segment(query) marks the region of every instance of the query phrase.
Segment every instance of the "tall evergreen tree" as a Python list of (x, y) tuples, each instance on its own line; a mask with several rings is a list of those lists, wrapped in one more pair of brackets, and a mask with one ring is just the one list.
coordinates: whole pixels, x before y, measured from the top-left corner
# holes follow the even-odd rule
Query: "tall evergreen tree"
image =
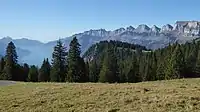
[(184, 68), (184, 59), (182, 51), (180, 47), (180, 45), (179, 43), (176, 47), (172, 56), (172, 60), (173, 64), (174, 74), (172, 74), (173, 76), (171, 77), (175, 78), (179, 78), (182, 77), (183, 72)]
[(5, 62), (4, 57), (2, 57), (0, 63), (0, 72), (4, 72), (3, 71), (5, 65)]
[(189, 53), (185, 60), (185, 67), (184, 71), (185, 69), (184, 74), (185, 72), (184, 77), (192, 77), (194, 76), (191, 74), (195, 74), (195, 69), (196, 63), (197, 59), (196, 61), (198, 53), (197, 48), (193, 45), (192, 47), (189, 43), (190, 47), (190, 50), (188, 51)]
[(66, 62), (66, 58), (67, 54), (66, 49), (60, 39), (59, 41), (58, 39), (57, 44), (54, 48), (54, 50), (52, 56), (52, 67), (50, 77), (50, 81), (55, 82), (64, 82), (65, 80), (66, 64), (67, 64)]
[(24, 81), (28, 81), (29, 68), (29, 66), (26, 62), (23, 66), (24, 77)]
[(86, 72), (84, 71), (85, 67), (85, 65), (84, 61), (80, 56), (81, 51), (80, 48), (80, 44), (79, 44), (77, 39), (75, 36), (70, 43), (69, 47), (70, 45), (70, 48), (68, 54), (68, 66), (67, 81), (72, 82), (82, 82), (84, 81), (86, 76)]
[(94, 60), (94, 62), (93, 60), (89, 66), (89, 80), (92, 82), (98, 82), (99, 75), (98, 71), (99, 72), (98, 66), (96, 62), (96, 60)]
[(156, 80), (164, 80), (165, 79), (164, 66), (164, 65), (161, 61), (160, 64), (159, 64), (157, 69), (156, 72)]
[(126, 76), (126, 81), (129, 82), (139, 82), (140, 81), (139, 72), (139, 66), (136, 55), (134, 53), (132, 57), (130, 64), (131, 63), (129, 67), (129, 71), (128, 69)]
[(28, 81), (35, 82), (39, 81), (38, 80), (38, 68), (34, 65), (33, 64), (30, 68), (28, 76)]
[(78, 67), (79, 70), (80, 78), (79, 82), (88, 82), (89, 81), (89, 77), (88, 73), (89, 71), (87, 63), (85, 63), (83, 58), (79, 58), (79, 67), (78, 65), (79, 69)]
[(49, 81), (50, 77), (50, 65), (48, 61), (48, 59), (44, 59), (43, 63), (39, 71), (38, 80), (40, 82), (44, 82)]
[(113, 46), (107, 45), (107, 53), (106, 51), (102, 67), (100, 74), (100, 76), (99, 81), (102, 82), (108, 82), (110, 83), (119, 82), (119, 68), (117, 63), (117, 59), (115, 55)]
[(16, 48), (13, 42), (9, 42), (11, 43), (8, 43), (8, 45), (6, 49), (5, 62), (6, 63), (4, 69), (4, 73), (5, 79), (9, 80), (13, 80), (14, 75), (19, 75), (14, 73), (14, 72), (17, 65), (17, 61), (18, 57), (17, 55)]
[(195, 77), (200, 77), (200, 51), (199, 49), (198, 54), (195, 67), (195, 75), (196, 73)]
[(119, 82), (122, 83), (126, 82), (126, 74), (128, 70), (126, 69), (130, 69), (126, 67), (128, 66), (127, 63), (128, 65), (130, 60), (128, 59), (127, 61), (121, 60), (120, 59), (118, 63), (119, 65)]
[(5, 64), (5, 61), (3, 57), (2, 56), (0, 63), (0, 79), (4, 79), (4, 77), (3, 74), (4, 76), (3, 72)]

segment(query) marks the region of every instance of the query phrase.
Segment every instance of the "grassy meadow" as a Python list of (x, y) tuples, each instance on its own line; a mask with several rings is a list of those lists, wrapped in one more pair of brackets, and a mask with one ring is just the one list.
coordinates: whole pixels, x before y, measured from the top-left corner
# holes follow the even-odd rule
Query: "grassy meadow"
[(14, 85), (4, 86), (0, 86), (0, 111), (5, 112), (200, 112), (200, 79), (179, 79), (181, 80), (160, 81), (150, 82), (134, 83), (114, 84), (92, 83), (29, 83), (19, 82)]

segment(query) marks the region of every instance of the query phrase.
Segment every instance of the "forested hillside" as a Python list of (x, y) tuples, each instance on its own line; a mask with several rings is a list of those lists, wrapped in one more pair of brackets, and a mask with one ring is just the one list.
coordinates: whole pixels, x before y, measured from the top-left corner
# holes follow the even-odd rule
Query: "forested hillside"
[(200, 41), (194, 41), (190, 43), (182, 44), (176, 43), (165, 48), (160, 49), (156, 50), (150, 50), (142, 46), (118, 41), (102, 41), (98, 43), (91, 46), (81, 58), (81, 52), (80, 45), (77, 38), (75, 36), (69, 44), (69, 50), (67, 50), (61, 40), (57, 41), (57, 45), (55, 46), (52, 55), (52, 59), (50, 63), (48, 59), (44, 59), (41, 68), (34, 65), (22, 64), (18, 64), (18, 57), (14, 43), (12, 42), (9, 43), (6, 49), (6, 56), (1, 58), (0, 65), (0, 79), (9, 80), (25, 81), (38, 82), (80, 82), (107, 82), (112, 83), (117, 82), (121, 83), (126, 82), (136, 82), (147, 81), (164, 80), (182, 78), (196, 77), (200, 77)]
[[(116, 44), (118, 42), (112, 41), (108, 42), (101, 42), (98, 44), (94, 45), (85, 53), (84, 58), (88, 60), (89, 58), (90, 68), (90, 74), (89, 74), (91, 81), (101, 81), (103, 77), (105, 82), (134, 82), (147, 81), (162, 80), (173, 79), (177, 78), (200, 77), (200, 50), (199, 52), (200, 41), (189, 43), (183, 44), (181, 45), (177, 43), (169, 46), (165, 48), (147, 52), (145, 48), (141, 47), (136, 47), (135, 49), (131, 47), (127, 47), (122, 45)], [(142, 48), (143, 52), (139, 49)]]

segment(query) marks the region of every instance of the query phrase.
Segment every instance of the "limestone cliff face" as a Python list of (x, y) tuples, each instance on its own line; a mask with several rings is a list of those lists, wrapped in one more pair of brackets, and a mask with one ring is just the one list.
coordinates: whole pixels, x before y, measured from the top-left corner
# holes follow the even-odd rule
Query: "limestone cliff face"
[(177, 32), (187, 36), (200, 36), (200, 22), (196, 21), (177, 21), (175, 25), (174, 30), (178, 31)]
[(173, 30), (173, 26), (169, 25), (171, 24), (167, 24), (163, 26), (161, 30), (161, 32), (169, 32)]
[[(142, 24), (137, 27), (129, 26), (125, 28), (121, 28), (114, 30), (110, 31), (103, 29), (91, 29), (91, 30), (76, 34), (72, 35), (72, 36), (61, 39), (67, 48), (69, 44), (73, 37), (77, 37), (79, 42), (81, 45), (81, 49), (83, 53), (93, 44), (94, 44), (100, 41), (109, 40), (116, 40), (131, 43), (138, 44), (144, 46), (145, 46), (150, 49), (156, 49), (164, 47), (170, 44), (172, 44), (176, 42), (183, 43), (196, 39), (200, 40), (200, 22), (196, 21), (177, 21), (174, 26), (167, 24), (160, 28), (157, 25), (149, 26)], [(41, 59), (42, 61), (45, 57), (51, 59), (52, 48), (56, 45), (57, 41), (57, 40), (46, 43), (41, 43), (36, 41), (25, 39), (19, 39), (13, 40), (12, 38), (6, 37), (7, 38), (0, 39), (0, 55), (3, 55), (5, 51), (6, 45), (11, 41), (13, 41), (19, 49), (18, 50), (17, 48), (19, 57), (21, 57), (18, 62), (27, 62), (28, 64), (41, 65)], [(40, 51), (40, 55), (36, 55), (39, 53)], [(25, 52), (25, 50), (27, 51), (29, 52)]]

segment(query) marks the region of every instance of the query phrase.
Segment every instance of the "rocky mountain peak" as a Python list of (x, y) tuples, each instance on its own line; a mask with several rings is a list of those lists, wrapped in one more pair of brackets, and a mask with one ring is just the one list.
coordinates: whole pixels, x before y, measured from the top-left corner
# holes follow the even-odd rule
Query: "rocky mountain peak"
[(123, 33), (125, 30), (125, 28), (121, 28), (117, 29), (113, 31), (115, 35), (117, 35)]
[(150, 29), (147, 25), (143, 24), (139, 25), (135, 30), (135, 31), (140, 33), (145, 32), (149, 32), (150, 30)]
[(82, 34), (86, 35), (95, 36), (103, 37), (107, 36), (109, 32), (104, 29), (100, 29), (94, 30), (90, 29), (92, 30), (86, 31)]
[(159, 33), (161, 29), (155, 25), (153, 25), (153, 27), (151, 29), (152, 32)]
[(187, 23), (187, 27), (192, 28), (198, 28), (200, 26), (200, 22), (196, 21), (191, 21)]
[(174, 30), (175, 30), (180, 33), (187, 36), (200, 36), (200, 22), (196, 21), (177, 21), (175, 24)]
[(163, 26), (161, 30), (163, 32), (168, 32), (173, 30), (173, 26), (169, 25), (171, 24), (167, 24)]
[(128, 31), (132, 32), (136, 29), (134, 27), (130, 26), (125, 29)]
[(3, 37), (1, 40), (6, 43), (11, 42), (13, 39), (11, 37), (7, 36), (8, 37)]

